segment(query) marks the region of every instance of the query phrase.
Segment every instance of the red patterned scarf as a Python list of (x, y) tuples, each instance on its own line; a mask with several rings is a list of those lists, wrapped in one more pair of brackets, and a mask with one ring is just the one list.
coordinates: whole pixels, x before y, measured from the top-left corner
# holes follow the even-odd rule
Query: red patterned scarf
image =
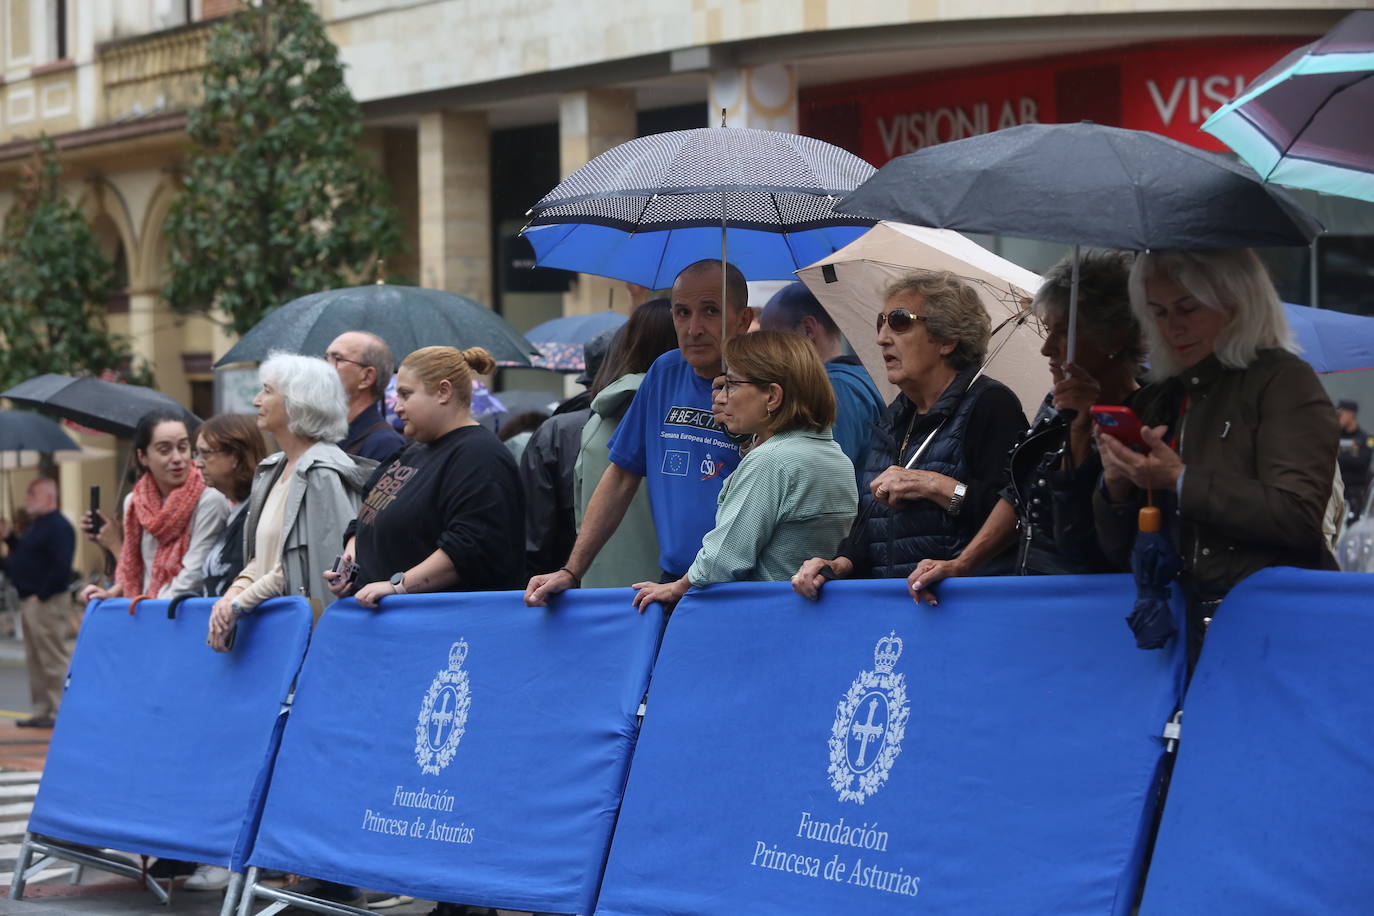
[(206, 485), (199, 470), (193, 465), (184, 484), (163, 499), (150, 473), (144, 473), (134, 486), (124, 520), (124, 544), (118, 564), (116, 578), (124, 596), (130, 598), (143, 593), (142, 584), (144, 573), (141, 543), (142, 534), (146, 531), (158, 541), (147, 594), (155, 595), (178, 575), (190, 542), (192, 517)]

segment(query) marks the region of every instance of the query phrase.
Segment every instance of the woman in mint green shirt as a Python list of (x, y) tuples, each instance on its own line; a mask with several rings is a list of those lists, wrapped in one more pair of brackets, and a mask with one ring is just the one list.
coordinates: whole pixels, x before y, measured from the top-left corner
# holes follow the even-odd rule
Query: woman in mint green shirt
[(751, 437), (740, 465), (725, 481), (719, 494), (715, 528), (705, 535), (702, 546), (685, 577), (667, 583), (639, 582), (633, 604), (641, 610), (653, 601), (672, 606), (690, 587), (730, 581), (787, 581), (802, 562), (813, 556), (832, 555), (848, 532), (856, 512), (857, 494), (853, 466), (830, 434), (836, 411), (834, 394), (823, 365), (808, 339), (795, 334), (759, 332), (730, 339), (724, 347), (726, 372), (716, 383), (713, 404), (718, 421), (733, 434)]

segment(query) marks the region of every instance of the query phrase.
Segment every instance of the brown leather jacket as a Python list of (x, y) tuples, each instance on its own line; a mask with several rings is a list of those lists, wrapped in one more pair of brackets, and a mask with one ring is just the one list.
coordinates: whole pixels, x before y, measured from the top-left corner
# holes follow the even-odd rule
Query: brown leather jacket
[[(1132, 403), (1146, 425), (1168, 424), (1170, 438), (1177, 436), (1185, 468), (1180, 499), (1172, 492), (1155, 494), (1187, 573), (1204, 594), (1219, 596), (1257, 569), (1273, 566), (1337, 569), (1321, 528), (1332, 486), (1339, 435), (1333, 405), (1312, 369), (1298, 357), (1284, 350), (1267, 349), (1245, 369), (1227, 369), (1213, 356), (1167, 380), (1141, 389)], [(1112, 504), (1100, 487), (1093, 498), (1096, 524), (1105, 554), (1126, 569), (1136, 530), (1136, 514), (1144, 499)], [(1179, 410), (1186, 394), (1189, 406), (1178, 429)]]

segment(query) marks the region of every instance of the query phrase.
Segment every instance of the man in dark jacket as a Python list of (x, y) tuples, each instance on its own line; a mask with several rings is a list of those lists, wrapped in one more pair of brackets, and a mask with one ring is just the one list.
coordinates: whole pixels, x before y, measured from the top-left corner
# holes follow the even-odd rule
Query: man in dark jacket
[[(576, 539), (574, 470), (581, 443), (582, 430), (590, 417), (591, 391), (585, 391), (561, 403), (555, 413), (534, 431), (521, 457), (520, 472), (526, 499), (526, 566), (531, 575), (553, 572), (565, 561)], [(608, 351), (615, 332), (611, 330), (597, 335), (584, 345), (585, 371), (576, 381), (590, 387)]]
[(1345, 498), (1348, 509), (1348, 522), (1359, 518), (1363, 510), (1371, 474), (1371, 455), (1374, 451), (1374, 438), (1360, 427), (1358, 421), (1358, 404), (1351, 400), (1339, 400), (1337, 408), (1337, 415), (1340, 428), (1340, 443), (1337, 458), (1345, 488)]
[(344, 439), (336, 444), (350, 454), (383, 462), (406, 445), (406, 440), (385, 419), (381, 405), (393, 371), (392, 355), (386, 343), (374, 334), (351, 330), (336, 337), (326, 350), (325, 357), (337, 371), (348, 399), (349, 430)]
[(75, 543), (74, 528), (58, 510), (57, 484), (50, 478), (39, 478), (31, 483), (26, 494), (25, 509), (31, 521), (21, 536), (11, 530), (8, 519), (0, 519), (0, 567), (6, 570), (21, 600), (21, 617), (33, 712), (32, 716), (15, 722), (19, 727), (52, 728), (57, 714), (70, 657), (66, 639), (72, 605), (69, 590)]

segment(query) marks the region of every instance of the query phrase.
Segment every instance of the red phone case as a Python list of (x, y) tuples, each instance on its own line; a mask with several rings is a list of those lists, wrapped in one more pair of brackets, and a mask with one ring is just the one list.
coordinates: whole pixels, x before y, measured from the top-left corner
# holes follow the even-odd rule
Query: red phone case
[(1091, 411), (1094, 423), (1105, 433), (1114, 437), (1129, 447), (1141, 451), (1148, 451), (1148, 447), (1145, 443), (1141, 434), (1142, 424), (1131, 408), (1117, 405), (1095, 405)]

